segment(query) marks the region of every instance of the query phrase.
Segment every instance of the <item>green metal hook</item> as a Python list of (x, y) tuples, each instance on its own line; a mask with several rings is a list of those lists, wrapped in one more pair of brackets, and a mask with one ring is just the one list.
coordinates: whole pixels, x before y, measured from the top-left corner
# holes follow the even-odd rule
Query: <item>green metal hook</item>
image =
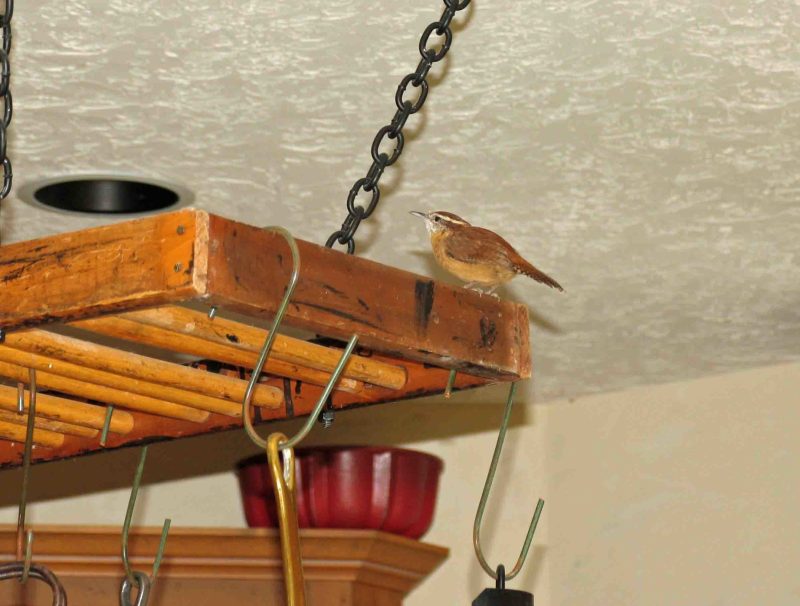
[[(136, 500), (144, 469), (148, 446), (142, 448), (139, 462), (134, 479), (124, 522), (122, 532), (122, 558), (126, 576), (131, 584), (137, 584), (135, 574), (130, 565), (128, 553), (128, 540), (131, 523)], [(154, 582), (158, 572), (166, 545), (167, 537), (171, 523), (171, 519), (165, 519), (162, 529), (161, 537), (157, 553), (154, 561), (151, 579)]]
[(449, 374), (444, 394), (444, 397), (448, 399), (451, 397), (453, 388), (455, 383), (457, 372), (455, 369), (452, 369)]
[[(487, 562), (484, 556), (480, 541), (480, 531), (483, 517), (494, 479), (511, 415), (516, 387), (516, 381), (510, 387), (502, 423), (487, 477), (476, 515), (473, 528), (473, 544), (478, 559), (485, 572), (494, 579), (497, 579), (497, 573)], [(505, 574), (505, 580), (512, 580), (520, 571), (528, 554), (532, 541), (544, 504), (543, 500), (539, 499), (520, 554), (514, 567), (510, 572)]]
[(17, 544), (20, 558), (24, 557), (24, 564), (20, 582), (23, 583), (27, 582), (31, 565), (33, 536), (33, 531), (25, 531), (25, 524), (29, 476), (32, 454), (33, 438), (35, 422), (36, 398), (37, 390), (35, 369), (29, 369), (29, 395), (28, 416), (26, 430), (26, 439), (23, 454), (23, 466), (17, 527)]
[(114, 405), (108, 405), (99, 443), (101, 446), (105, 446), (107, 441), (111, 421), (114, 410)]
[[(266, 440), (262, 439), (255, 430), (249, 415), (249, 408), (254, 390), (270, 352), (277, 334), (278, 329), (288, 308), (289, 302), (298, 282), (300, 269), (300, 257), (296, 243), (292, 235), (284, 228), (277, 226), (263, 228), (268, 231), (272, 231), (284, 238), (290, 248), (292, 259), (292, 272), (283, 298), (274, 318), (267, 337), (260, 351), (259, 357), (251, 375), (242, 403), (242, 413), (243, 425), (248, 436), (260, 449), (266, 449), (267, 444)], [(280, 445), (282, 450), (295, 447), (310, 431), (328, 399), (345, 366), (357, 344), (358, 339), (357, 335), (353, 335), (350, 339), (315, 407), (304, 425), (298, 433)]]

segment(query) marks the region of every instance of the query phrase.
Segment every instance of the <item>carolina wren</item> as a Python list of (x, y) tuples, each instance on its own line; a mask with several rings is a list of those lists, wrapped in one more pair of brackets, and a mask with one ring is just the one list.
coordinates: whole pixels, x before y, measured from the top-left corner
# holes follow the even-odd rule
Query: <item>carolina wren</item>
[(436, 211), (425, 213), (411, 210), (411, 214), (423, 218), (430, 236), (433, 253), (439, 265), (449, 272), (467, 283), (465, 288), (488, 287), (487, 293), (491, 294), (498, 286), (511, 280), (517, 275), (522, 274), (558, 290), (564, 291), (560, 284), (535, 267), (521, 256), (504, 238), (489, 230), (474, 226), (456, 215), (448, 212)]

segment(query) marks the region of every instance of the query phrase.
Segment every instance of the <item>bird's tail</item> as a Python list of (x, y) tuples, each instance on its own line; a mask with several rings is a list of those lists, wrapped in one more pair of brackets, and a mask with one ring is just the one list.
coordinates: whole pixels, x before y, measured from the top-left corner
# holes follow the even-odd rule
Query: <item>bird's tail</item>
[(527, 276), (539, 282), (563, 292), (564, 290), (562, 286), (555, 280), (526, 261), (523, 260), (515, 264), (515, 270), (519, 273)]

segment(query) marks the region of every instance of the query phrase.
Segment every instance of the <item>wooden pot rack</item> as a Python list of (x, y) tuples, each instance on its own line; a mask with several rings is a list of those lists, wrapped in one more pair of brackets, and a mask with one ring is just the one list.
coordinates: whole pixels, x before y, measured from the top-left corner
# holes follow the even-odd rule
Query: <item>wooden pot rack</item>
[[(33, 461), (55, 460), (108, 449), (241, 427), (241, 401), (267, 331), (259, 326), (276, 313), (292, 271), (289, 247), (279, 234), (192, 209), (0, 247), (0, 327), (5, 333), (0, 349), (0, 452), (0, 468), (21, 464), (27, 415), (17, 413), (19, 391), (26, 391), (30, 369), (35, 369), (38, 389), (34, 437)], [(351, 334), (359, 335), (359, 349), (347, 364), (330, 400), (334, 409), (396, 401), (443, 392), (450, 369), (458, 369), (455, 390), (530, 377), (531, 369), (527, 308), (299, 240), (301, 271), (283, 325), (323, 337), (323, 344), (281, 334), (277, 338), (252, 399), (256, 423), (308, 414), (316, 403)], [(99, 434), (106, 418), (107, 405), (114, 405), (107, 442), (100, 446)], [(219, 312), (212, 320), (207, 312), (213, 307)]]

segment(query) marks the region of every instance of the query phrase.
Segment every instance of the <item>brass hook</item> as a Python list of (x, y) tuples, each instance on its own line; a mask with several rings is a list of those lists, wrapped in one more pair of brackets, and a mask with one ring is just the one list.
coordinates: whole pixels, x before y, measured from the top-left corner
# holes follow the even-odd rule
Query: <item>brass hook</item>
[[(496, 571), (489, 566), (484, 556), (480, 541), (480, 532), (483, 516), (496, 472), (504, 441), (510, 420), (516, 386), (515, 381), (510, 388), (503, 419), (490, 466), (476, 515), (473, 528), (473, 544), (478, 559), (483, 569), (494, 579), (498, 578)], [(526, 538), (519, 556), (513, 569), (505, 575), (505, 579), (510, 580), (519, 573), (528, 554), (531, 544), (544, 504), (543, 500), (539, 498), (533, 517), (529, 526)]]
[(305, 606), (305, 593), (295, 496), (295, 461), (293, 448), (283, 448), (282, 444), (287, 441), (287, 436), (277, 432), (269, 436), (266, 449), (270, 473), (273, 483), (278, 513), (285, 586), (288, 606)]
[[(162, 559), (171, 523), (171, 519), (165, 519), (158, 549), (154, 560), (152, 574), (147, 585), (138, 582), (143, 574), (133, 570), (129, 564), (128, 547), (128, 540), (131, 523), (136, 500), (143, 473), (148, 447), (144, 446), (141, 451), (140, 458), (133, 483), (122, 531), (122, 558), (126, 576), (123, 582), (123, 591), (126, 586), (125, 581), (127, 581), (127, 594), (129, 598), (131, 585), (136, 585), (139, 590), (139, 596), (143, 598), (143, 592), (148, 591), (150, 587), (155, 581)], [(136, 606), (146, 606), (146, 595), (144, 600), (137, 598)], [(130, 606), (122, 600), (125, 594), (121, 592), (121, 606)]]
[(36, 369), (29, 369), (29, 393), (28, 416), (26, 430), (26, 439), (23, 454), (23, 466), (17, 527), (17, 560), (24, 562), (20, 583), (26, 583), (31, 567), (33, 531), (25, 531), (25, 524), (30, 465), (31, 463), (35, 417), (37, 388), (36, 383)]
[[(248, 436), (260, 449), (266, 449), (267, 441), (261, 438), (255, 430), (249, 415), (249, 408), (253, 393), (277, 334), (278, 329), (288, 308), (289, 303), (298, 281), (300, 268), (300, 257), (296, 243), (292, 235), (281, 226), (264, 228), (268, 231), (272, 231), (283, 237), (290, 248), (292, 259), (292, 272), (283, 298), (274, 318), (268, 335), (261, 349), (256, 365), (253, 370), (242, 403), (242, 411), (243, 425)], [(358, 341), (357, 335), (353, 335), (350, 339), (319, 400), (302, 429), (294, 436), (281, 443), (281, 449), (293, 448), (308, 434), (330, 395)]]

